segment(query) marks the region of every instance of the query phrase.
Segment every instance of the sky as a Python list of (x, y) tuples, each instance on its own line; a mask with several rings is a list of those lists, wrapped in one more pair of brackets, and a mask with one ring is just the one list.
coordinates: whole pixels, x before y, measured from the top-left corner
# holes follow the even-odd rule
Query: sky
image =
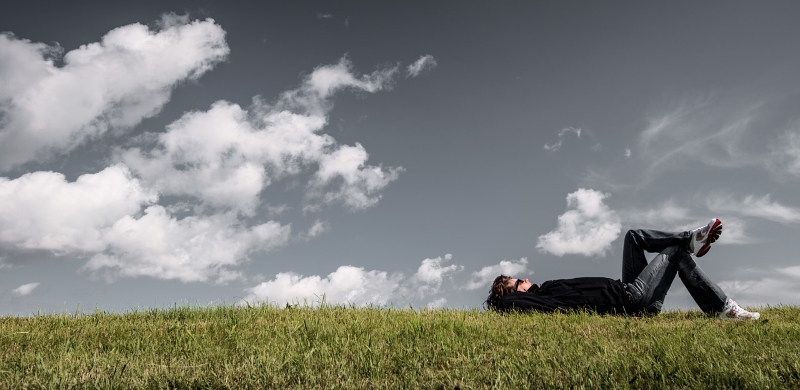
[[(16, 2), (0, 14), (0, 312), (6, 316), (100, 310), (116, 312), (179, 305), (334, 304), (404, 308), (480, 309), (494, 277), (502, 273), (529, 278), (533, 282), (584, 276), (620, 277), (623, 232), (636, 227), (680, 232), (703, 226), (713, 217), (723, 220), (723, 236), (697, 264), (740, 305), (800, 305), (800, 199), (800, 31), (798, 2), (680, 1), (665, 3), (593, 2), (167, 2)], [(677, 277), (664, 306), (673, 309), (697, 309)]]

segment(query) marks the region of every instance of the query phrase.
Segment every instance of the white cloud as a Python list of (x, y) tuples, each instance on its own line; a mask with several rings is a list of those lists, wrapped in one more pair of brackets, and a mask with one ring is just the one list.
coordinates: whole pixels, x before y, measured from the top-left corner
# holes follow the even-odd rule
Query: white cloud
[[(312, 198), (318, 196), (326, 203), (341, 203), (353, 210), (365, 209), (375, 205), (381, 198), (380, 191), (390, 183), (398, 178), (399, 173), (403, 171), (402, 167), (384, 169), (380, 166), (365, 166), (368, 155), (361, 144), (358, 143), (354, 146), (343, 145), (332, 153), (321, 155), (319, 162), (319, 169), (316, 173), (315, 180), (310, 183), (314, 191), (308, 192)], [(342, 183), (338, 188), (331, 190), (325, 190), (329, 183), (333, 182), (337, 179), (342, 179)]]
[(589, 189), (581, 189), (567, 195), (567, 211), (558, 217), (558, 227), (554, 230), (539, 237), (536, 249), (559, 256), (567, 254), (578, 254), (586, 256), (604, 256), (610, 248), (611, 243), (620, 235), (621, 223), (617, 213), (606, 206), (603, 201), (609, 194)]
[[(282, 306), (287, 303), (296, 304), (320, 305), (324, 295), (324, 301), (329, 304), (354, 304), (359, 306), (370, 305), (382, 306), (394, 303), (404, 305), (414, 298), (424, 299), (440, 292), (441, 285), (444, 278), (464, 268), (459, 265), (442, 266), (443, 262), (451, 260), (453, 255), (448, 254), (443, 257), (423, 260), (416, 273), (409, 278), (400, 273), (390, 274), (384, 271), (374, 270), (368, 271), (361, 267), (341, 266), (324, 278), (318, 275), (304, 276), (291, 272), (278, 273), (275, 278), (247, 289), (244, 301), (250, 304), (262, 302)], [(439, 298), (430, 303), (445, 304), (445, 300)]]
[(435, 294), (439, 292), (444, 278), (449, 275), (463, 270), (463, 266), (454, 264), (444, 267), (443, 263), (452, 259), (452, 254), (447, 254), (443, 257), (438, 257), (430, 259), (426, 259), (422, 261), (420, 266), (414, 275), (408, 280), (408, 293), (419, 297), (423, 297)]
[(426, 72), (431, 70), (437, 66), (437, 62), (432, 55), (423, 55), (416, 61), (407, 67), (407, 77), (416, 77)]
[(326, 222), (320, 220), (316, 220), (315, 222), (309, 230), (307, 234), (307, 238), (313, 238), (326, 232), (330, 230), (330, 225)]
[(543, 149), (554, 152), (559, 150), (563, 143), (563, 139), (566, 134), (570, 132), (575, 133), (579, 139), (581, 135), (581, 128), (566, 127), (561, 129), (558, 133), (558, 141), (553, 144), (545, 144)]
[[(728, 280), (719, 283), (720, 288), (731, 298), (736, 300), (741, 305), (764, 305), (787, 304), (796, 305), (800, 303), (800, 266), (791, 266), (766, 272), (768, 275), (763, 276), (752, 279)], [(746, 270), (747, 273), (756, 274), (764, 274), (764, 271)]]
[(524, 274), (531, 274), (534, 272), (527, 269), (528, 262), (527, 258), (522, 258), (518, 261), (510, 260), (504, 260), (497, 264), (496, 265), (486, 266), (477, 271), (472, 273), (470, 280), (462, 287), (467, 290), (474, 290), (482, 288), (488, 288), (493, 280), (500, 275), (514, 276)]
[[(321, 132), (327, 123), (333, 95), (344, 90), (374, 92), (390, 88), (400, 66), (386, 67), (358, 76), (346, 56), (336, 63), (317, 67), (294, 89), (285, 92), (269, 104), (258, 96), (248, 109), (220, 100), (207, 111), (189, 112), (168, 126), (165, 132), (134, 136), (130, 147), (116, 149), (112, 158), (117, 162), (98, 173), (80, 176), (75, 182), (67, 182), (63, 174), (52, 172), (32, 172), (13, 180), (0, 177), (0, 244), (15, 249), (42, 249), (88, 259), (82, 270), (108, 279), (143, 276), (187, 282), (225, 282), (244, 277), (238, 267), (254, 252), (268, 252), (290, 242), (291, 225), (261, 219), (258, 209), (277, 215), (292, 207), (285, 205), (271, 207), (261, 191), (276, 181), (293, 175), (299, 189), (300, 177), (310, 178), (305, 188), (306, 208), (338, 203), (352, 210), (362, 210), (378, 203), (382, 189), (397, 177), (402, 168), (367, 165), (368, 154), (361, 144), (339, 145), (334, 138)], [(0, 149), (24, 151), (11, 157), (0, 150), (0, 163), (10, 166), (55, 152), (65, 153), (75, 146), (110, 129), (125, 129), (156, 113), (167, 100), (174, 85), (182, 80), (197, 78), (227, 56), (224, 31), (211, 20), (188, 23), (188, 17), (169, 14), (159, 22), (160, 32), (135, 24), (110, 31), (101, 41), (67, 53), (64, 67), (57, 68), (46, 57), (57, 49), (2, 35), (0, 45), (16, 55), (12, 58), (0, 57), (0, 78), (6, 83), (0, 93), (0, 116), (4, 121), (0, 136)], [(306, 235), (310, 238), (326, 232), (328, 224), (318, 219)], [(88, 107), (69, 108), (77, 100)], [(60, 107), (62, 99), (73, 103)], [(51, 113), (41, 107), (56, 107)]]
[(143, 119), (157, 114), (170, 97), (171, 91), (181, 81), (198, 78), (226, 57), (229, 51), (222, 28), (210, 19), (188, 23), (188, 18), (165, 14), (162, 18), (160, 31), (153, 31), (138, 23), (120, 27), (110, 31), (98, 42), (84, 45), (65, 54), (63, 66), (57, 67), (52, 58), (60, 49), (18, 38), (10, 34), (0, 34), (0, 115), (0, 171), (32, 160), (45, 160), (69, 151), (88, 140), (99, 136), (111, 129), (125, 129), (133, 127)]
[(446, 298), (440, 298), (430, 302), (426, 305), (426, 308), (431, 309), (435, 309), (444, 307), (447, 301)]
[(113, 165), (98, 173), (81, 175), (75, 182), (67, 182), (63, 174), (52, 172), (37, 172), (26, 174), (13, 180), (0, 177), (0, 242), (11, 244), (19, 248), (52, 250), (57, 252), (72, 251), (101, 251), (106, 247), (105, 234), (117, 220), (125, 216), (138, 213), (142, 205), (153, 203), (157, 200), (157, 194), (141, 185), (124, 165)]
[(707, 198), (707, 205), (710, 210), (716, 212), (724, 212), (735, 213), (746, 216), (761, 218), (776, 222), (785, 223), (796, 223), (800, 222), (800, 209), (780, 204), (776, 201), (772, 201), (769, 194), (759, 197), (752, 195), (746, 196), (740, 201), (728, 196), (715, 195)]
[(232, 268), (248, 259), (248, 254), (254, 251), (268, 251), (287, 243), (290, 236), (290, 226), (283, 226), (273, 221), (247, 228), (237, 221), (233, 213), (204, 216), (191, 216), (179, 220), (171, 216), (163, 206), (151, 206), (146, 209), (144, 215), (137, 219), (128, 215), (118, 220), (104, 236), (109, 249), (92, 257), (83, 268), (94, 273), (103, 273), (107, 278), (147, 276), (162, 279), (176, 279), (184, 282), (207, 281), (213, 278), (220, 284), (242, 276)]
[(318, 12), (317, 14), (317, 18), (320, 19), (328, 19), (333, 18), (333, 14), (327, 14)]
[(283, 93), (275, 103), (270, 106), (257, 97), (249, 111), (226, 101), (217, 101), (208, 111), (188, 113), (167, 127), (167, 132), (155, 136), (156, 144), (151, 149), (135, 148), (119, 151), (118, 157), (140, 175), (147, 184), (168, 195), (188, 195), (196, 198), (206, 207), (224, 210), (232, 209), (247, 215), (254, 214), (262, 190), (274, 181), (316, 166), (318, 170), (308, 184), (307, 202), (340, 203), (353, 210), (361, 210), (375, 205), (381, 198), (380, 191), (392, 181), (396, 180), (403, 167), (386, 168), (366, 164), (368, 154), (361, 144), (338, 146), (334, 137), (320, 132), (327, 123), (327, 114), (331, 107), (330, 98), (337, 91), (351, 89), (373, 92), (389, 87), (397, 68), (386, 68), (358, 77), (352, 73), (352, 66), (345, 56), (336, 64), (318, 67), (305, 79), (300, 87)]
[(40, 284), (41, 283), (35, 282), (34, 283), (30, 283), (22, 285), (11, 291), (16, 295), (19, 296), (25, 296), (33, 292)]
[(337, 270), (323, 278), (317, 275), (305, 277), (291, 272), (277, 274), (274, 279), (259, 284), (252, 288), (248, 289), (244, 301), (250, 304), (261, 302), (280, 305), (298, 303), (302, 304), (317, 305), (324, 299), (327, 304), (336, 304), (375, 305), (380, 306), (385, 305), (393, 299), (399, 287), (402, 275), (389, 275), (385, 272), (373, 270), (368, 272), (363, 268), (348, 266), (340, 266)]
[(631, 157), (632, 152), (630, 148), (626, 148), (624, 153), (624, 157), (627, 159)]

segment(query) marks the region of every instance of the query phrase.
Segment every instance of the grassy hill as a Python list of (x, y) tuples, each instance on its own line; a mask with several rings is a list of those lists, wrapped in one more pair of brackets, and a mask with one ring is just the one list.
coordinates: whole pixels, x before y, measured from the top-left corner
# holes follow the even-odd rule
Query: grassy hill
[(391, 309), (364, 309), (340, 307), (278, 309), (270, 306), (246, 308), (224, 306), (205, 308), (180, 307), (116, 314), (103, 313), (0, 318), (0, 389), (89, 387), (118, 388), (493, 388), (510, 389), (552, 387), (675, 388), (800, 388), (800, 307), (761, 308), (761, 322), (732, 322), (708, 318), (698, 311), (672, 312), (649, 318), (602, 316), (584, 313), (540, 314), (508, 314), (455, 310), (416, 311)]

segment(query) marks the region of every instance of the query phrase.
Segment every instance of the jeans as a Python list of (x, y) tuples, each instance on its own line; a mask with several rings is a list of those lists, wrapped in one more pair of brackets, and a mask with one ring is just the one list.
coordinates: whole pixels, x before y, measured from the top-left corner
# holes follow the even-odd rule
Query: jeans
[[(668, 290), (677, 274), (698, 306), (709, 315), (722, 311), (727, 298), (725, 294), (716, 284), (711, 281), (695, 262), (688, 248), (691, 232), (670, 233), (653, 230), (629, 230), (625, 237), (623, 253), (622, 276), (621, 280), (625, 285), (634, 311), (646, 314), (659, 314)], [(644, 251), (660, 253), (648, 264)]]

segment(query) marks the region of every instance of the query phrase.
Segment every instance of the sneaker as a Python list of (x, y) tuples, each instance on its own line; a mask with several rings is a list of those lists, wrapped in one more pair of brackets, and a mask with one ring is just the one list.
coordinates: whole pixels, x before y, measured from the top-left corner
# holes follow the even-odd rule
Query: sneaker
[(722, 224), (721, 220), (715, 218), (710, 221), (708, 225), (691, 231), (690, 250), (697, 257), (701, 257), (705, 255), (710, 248), (711, 244), (717, 240), (721, 234), (722, 230)]
[(756, 312), (750, 312), (740, 307), (735, 301), (731, 299), (727, 299), (724, 307), (722, 313), (719, 314), (718, 318), (723, 319), (743, 319), (758, 320), (760, 317), (760, 313)]

